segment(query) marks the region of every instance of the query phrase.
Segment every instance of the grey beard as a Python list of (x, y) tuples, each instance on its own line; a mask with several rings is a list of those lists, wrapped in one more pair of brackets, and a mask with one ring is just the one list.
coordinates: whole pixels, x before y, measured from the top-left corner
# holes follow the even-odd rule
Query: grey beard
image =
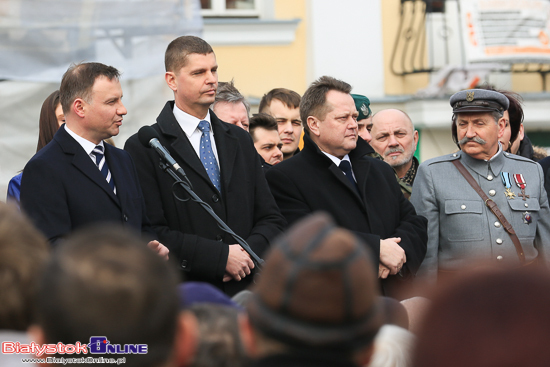
[[(386, 157), (390, 154), (392, 153), (399, 152), (404, 153), (404, 150), (400, 148), (391, 148), (390, 150), (385, 153)], [(390, 158), (392, 158), (392, 160), (398, 159), (396, 158), (398, 157), (394, 156)]]

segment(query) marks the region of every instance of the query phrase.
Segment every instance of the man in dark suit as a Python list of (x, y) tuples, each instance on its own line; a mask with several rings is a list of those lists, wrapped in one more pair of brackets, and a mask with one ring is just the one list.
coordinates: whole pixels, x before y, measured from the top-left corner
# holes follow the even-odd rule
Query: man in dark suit
[(385, 279), (382, 284), (386, 295), (395, 295), (391, 289), (395, 279), (414, 276), (425, 255), (427, 239), (426, 219), (415, 214), (414, 208), (403, 196), (390, 166), (381, 161), (367, 156), (373, 149), (362, 139), (358, 139), (357, 124), (356, 120), (358, 113), (350, 93), (352, 87), (345, 82), (324, 76), (312, 84), (305, 93), (300, 104), (300, 111), (305, 130), (304, 147), (300, 154), (271, 168), (266, 176), (279, 208), (290, 224), (314, 211), (321, 210), (331, 213), (338, 225), (353, 231), (366, 241), (378, 263), (379, 277)]
[[(172, 41), (168, 47), (165, 55), (166, 81), (174, 93), (175, 101), (168, 101), (153, 127), (159, 134), (160, 141), (187, 174), (196, 194), (212, 207), (215, 213), (238, 235), (245, 239), (255, 253), (261, 257), (274, 237), (280, 233), (286, 224), (270, 192), (251, 138), (247, 132), (239, 127), (222, 122), (209, 108), (215, 98), (218, 81), (216, 57), (210, 45), (198, 37), (182, 36)], [(231, 295), (243, 289), (251, 282), (254, 265), (250, 258), (230, 235), (225, 234), (201, 206), (190, 200), (182, 201), (175, 197), (174, 190), (180, 197), (184, 195), (173, 186), (174, 180), (159, 167), (159, 156), (154, 150), (144, 147), (135, 134), (127, 140), (125, 148), (134, 159), (142, 187), (146, 195), (147, 214), (160, 239), (177, 258), (188, 279), (210, 282)]]
[[(46, 236), (50, 242), (55, 243), (77, 228), (97, 222), (117, 223), (148, 234), (149, 239), (156, 237), (147, 219), (141, 190), (134, 165), (128, 153), (102, 141), (118, 134), (124, 116), (127, 112), (122, 102), (122, 93), (118, 69), (98, 63), (83, 63), (70, 67), (64, 75), (60, 86), (60, 99), (66, 122), (56, 133), (53, 140), (33, 157), (25, 167), (21, 190), (21, 202), (23, 210), (30, 216), (34, 223)], [(154, 240), (148, 244), (166, 256), (168, 249)]]

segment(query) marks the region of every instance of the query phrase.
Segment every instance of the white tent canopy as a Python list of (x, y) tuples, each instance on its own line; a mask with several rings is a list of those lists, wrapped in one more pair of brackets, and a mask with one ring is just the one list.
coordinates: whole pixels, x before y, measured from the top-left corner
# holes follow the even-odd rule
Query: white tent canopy
[(1, 0), (0, 5), (0, 80), (0, 129), (0, 200), (5, 201), (8, 182), (26, 163), (35, 154), (38, 137), (38, 120), (42, 103), (49, 94), (58, 88), (62, 75), (71, 63), (86, 61), (95, 61), (114, 66), (122, 72), (123, 101), (128, 109), (128, 114), (124, 119), (120, 135), (114, 139), (117, 146), (122, 147), (127, 137), (136, 132), (140, 126), (154, 123), (166, 100), (173, 97), (164, 80), (164, 54), (167, 44), (179, 35), (188, 34), (201, 35), (203, 27), (199, 0)]

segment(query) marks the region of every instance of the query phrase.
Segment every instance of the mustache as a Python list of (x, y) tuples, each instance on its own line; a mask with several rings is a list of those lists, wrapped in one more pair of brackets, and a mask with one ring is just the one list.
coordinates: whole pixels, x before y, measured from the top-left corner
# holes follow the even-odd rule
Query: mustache
[(463, 145), (469, 142), (473, 142), (472, 141), (482, 145), (486, 144), (486, 142), (485, 140), (481, 138), (476, 136), (472, 138), (469, 138), (465, 136), (465, 137), (458, 141), (459, 146), (460, 145)]
[(390, 148), (389, 150), (385, 152), (385, 156), (389, 156), (387, 155), (398, 152), (403, 153), (405, 152), (404, 149), (400, 148)]

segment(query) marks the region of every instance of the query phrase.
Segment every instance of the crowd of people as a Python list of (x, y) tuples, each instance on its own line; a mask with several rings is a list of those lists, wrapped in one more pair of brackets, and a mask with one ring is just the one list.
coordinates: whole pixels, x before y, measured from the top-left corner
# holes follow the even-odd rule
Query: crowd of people
[(550, 210), (547, 193), (549, 158), (540, 160), (524, 132), (521, 96), (488, 86), (458, 92), (449, 99), (452, 110), (450, 129), (458, 151), (420, 163), (415, 156), (419, 137), (410, 116), (396, 108), (372, 113), (368, 97), (352, 93), (352, 85), (327, 75), (319, 78), (302, 95), (281, 87), (267, 92), (260, 101), (259, 113), (251, 116), (250, 105), (232, 82), (218, 82), (218, 66), (212, 46), (197, 36), (181, 36), (169, 43), (165, 55), (165, 82), (174, 93), (152, 126), (131, 136), (120, 150), (112, 142), (127, 115), (118, 69), (94, 61), (70, 65), (59, 87), (42, 105), (37, 153), (9, 184), (7, 204), (0, 205), (0, 330), (2, 344), (0, 366), (12, 366), (27, 361), (39, 365), (97, 363), (125, 363), (132, 366), (389, 366), (512, 366), (524, 360), (535, 366), (543, 365), (545, 288), (550, 281), (546, 268), (550, 255)]

